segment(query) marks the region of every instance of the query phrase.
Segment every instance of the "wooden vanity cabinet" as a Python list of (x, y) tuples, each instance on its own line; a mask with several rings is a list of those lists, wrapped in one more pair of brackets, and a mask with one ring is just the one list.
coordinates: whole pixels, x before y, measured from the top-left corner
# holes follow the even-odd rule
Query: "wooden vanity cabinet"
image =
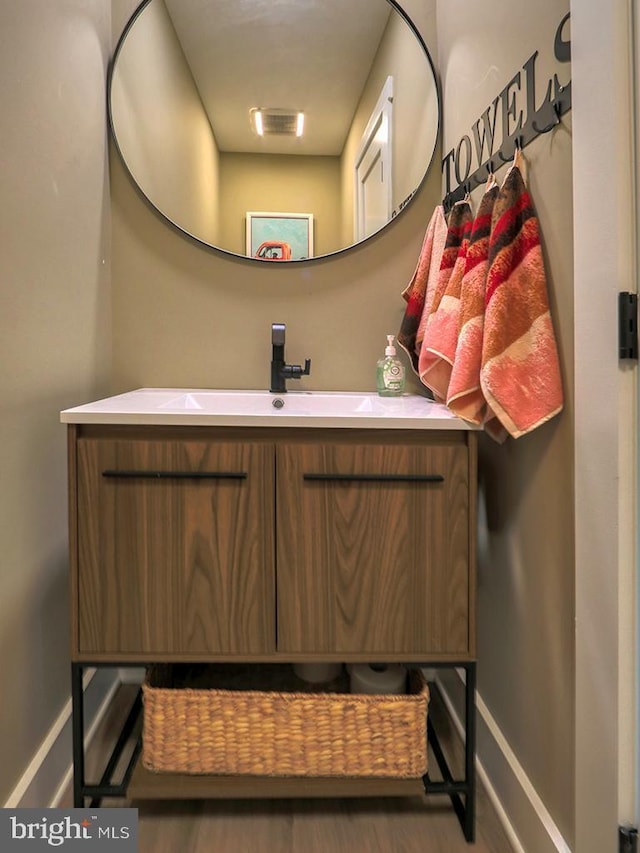
[[(476, 434), (461, 425), (437, 412), (421, 429), (221, 426), (68, 421), (74, 805), (79, 808), (104, 796), (155, 799), (450, 795), (468, 842), (474, 839)], [(140, 690), (137, 694), (99, 784), (85, 779), (83, 678), (88, 667), (186, 662), (363, 662), (390, 661), (459, 668), (465, 671), (465, 777), (454, 777), (430, 721), (427, 734), (444, 782), (421, 778), (238, 776), (153, 772), (142, 766), (139, 739), (118, 782), (112, 778), (143, 709)], [(80, 417), (94, 418), (91, 406)]]
[(436, 434), (413, 438), (368, 436), (357, 441), (328, 439), (308, 444), (290, 443), (277, 447), (276, 475), (277, 489), (277, 602), (279, 651), (346, 655), (365, 654), (371, 659), (381, 655), (468, 655), (472, 646), (469, 512), (469, 452), (462, 434), (447, 436)]
[(75, 445), (77, 522), (76, 610), (74, 633), (79, 655), (167, 659), (173, 656), (244, 655), (275, 652), (274, 570), (273, 449), (269, 444), (221, 440), (195, 433), (156, 434), (155, 429), (140, 432), (126, 428), (94, 431), (83, 427)]
[(70, 429), (73, 655), (77, 661), (266, 660), (472, 660), (475, 655), (474, 618), (475, 434), (462, 430), (365, 430), (72, 425)]

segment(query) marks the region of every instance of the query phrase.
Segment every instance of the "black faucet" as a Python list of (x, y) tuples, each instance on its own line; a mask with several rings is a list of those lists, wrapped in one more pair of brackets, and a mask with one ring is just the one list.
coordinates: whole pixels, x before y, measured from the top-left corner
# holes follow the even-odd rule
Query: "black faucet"
[(285, 361), (285, 324), (273, 323), (272, 328), (272, 350), (270, 391), (274, 393), (287, 393), (286, 379), (297, 379), (310, 374), (311, 360), (306, 358), (304, 367), (297, 365), (288, 365)]

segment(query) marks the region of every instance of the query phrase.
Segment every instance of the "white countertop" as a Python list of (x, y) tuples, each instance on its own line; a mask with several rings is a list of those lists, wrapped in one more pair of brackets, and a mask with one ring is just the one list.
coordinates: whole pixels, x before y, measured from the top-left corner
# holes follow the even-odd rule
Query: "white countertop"
[(456, 417), (443, 405), (416, 394), (405, 394), (400, 397), (382, 397), (370, 392), (315, 392), (293, 391), (280, 394), (257, 390), (231, 390), (156, 388), (142, 388), (61, 411), (60, 419), (63, 423), (94, 424), (120, 424), (285, 427), (306, 427), (451, 430), (471, 430), (473, 426)]

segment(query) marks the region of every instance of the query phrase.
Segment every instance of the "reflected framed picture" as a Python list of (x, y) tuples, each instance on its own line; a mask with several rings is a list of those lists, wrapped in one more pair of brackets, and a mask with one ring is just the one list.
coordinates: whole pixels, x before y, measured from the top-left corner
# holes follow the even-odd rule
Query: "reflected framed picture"
[(301, 260), (313, 257), (313, 215), (301, 213), (259, 212), (251, 211), (246, 213), (246, 256), (267, 261)]

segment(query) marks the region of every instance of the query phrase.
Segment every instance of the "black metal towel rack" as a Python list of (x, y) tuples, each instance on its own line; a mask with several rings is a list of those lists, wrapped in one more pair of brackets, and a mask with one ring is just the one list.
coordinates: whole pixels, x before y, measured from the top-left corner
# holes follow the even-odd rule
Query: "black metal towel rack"
[(448, 212), (455, 203), (464, 199), (466, 195), (477, 187), (485, 184), (490, 174), (504, 164), (512, 161), (518, 148), (523, 149), (538, 137), (553, 130), (561, 124), (562, 116), (571, 110), (571, 82), (567, 86), (559, 87), (556, 97), (550, 101), (537, 113), (529, 117), (526, 123), (515, 133), (503, 141), (500, 147), (487, 158), (481, 165), (453, 190), (446, 194), (443, 200), (444, 209)]
[[(548, 84), (547, 94), (541, 106), (536, 108), (536, 84), (535, 65), (538, 52), (536, 50), (493, 102), (493, 117), (490, 106), (473, 126), (478, 167), (471, 173), (472, 143), (470, 134), (463, 136), (457, 147), (447, 154), (441, 163), (446, 185), (443, 205), (447, 213), (453, 204), (462, 200), (477, 187), (485, 185), (490, 175), (504, 164), (512, 161), (518, 149), (522, 150), (539, 136), (550, 132), (562, 124), (562, 116), (570, 111), (572, 102), (571, 81), (561, 85), (556, 74)], [(565, 28), (570, 18), (569, 12), (561, 20), (556, 30), (553, 49), (556, 60), (560, 63), (569, 63), (571, 58), (571, 42), (565, 36)], [(523, 87), (526, 99), (526, 122), (520, 117), (517, 125), (511, 133), (510, 123), (516, 119), (515, 91)], [(502, 141), (499, 148), (493, 152), (494, 136), (499, 102), (502, 110)], [(451, 163), (458, 185), (451, 190)], [(488, 141), (488, 155), (484, 155), (484, 143)], [(460, 160), (466, 164), (464, 170), (460, 170)], [(484, 138), (481, 139), (481, 124), (484, 130)]]

